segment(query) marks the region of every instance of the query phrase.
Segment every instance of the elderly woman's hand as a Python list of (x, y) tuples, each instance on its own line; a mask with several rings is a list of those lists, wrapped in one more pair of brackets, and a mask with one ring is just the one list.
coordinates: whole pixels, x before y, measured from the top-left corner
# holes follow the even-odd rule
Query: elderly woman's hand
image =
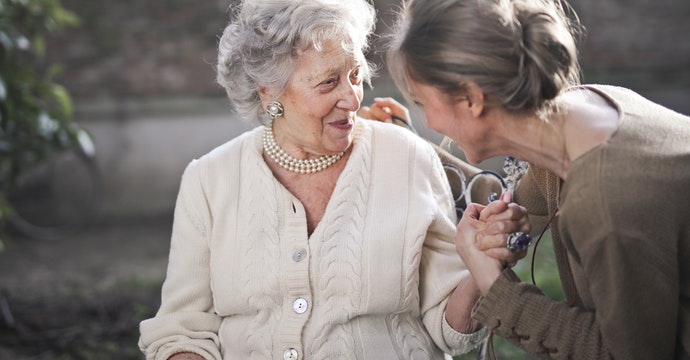
[(167, 359), (169, 360), (204, 360), (204, 358), (200, 355), (193, 353), (187, 352), (183, 352), (181, 353), (177, 353), (172, 356)]
[(401, 119), (409, 124), (410, 116), (408, 109), (393, 98), (389, 97), (378, 97), (374, 99), (374, 103), (369, 106), (362, 106), (359, 111), (359, 117), (390, 123), (394, 123), (393, 118), (394, 117)]
[(508, 192), (499, 200), (493, 202), (488, 205), (470, 204), (465, 211), (458, 225), (455, 242), (457, 251), (472, 274), (474, 279), (482, 294), (486, 294), (493, 283), (507, 265), (514, 265), (518, 260), (526, 255), (526, 249), (518, 253), (511, 253), (506, 247), (507, 236), (511, 233), (520, 231), (529, 234), (530, 228), (526, 209), (512, 202), (512, 196)]

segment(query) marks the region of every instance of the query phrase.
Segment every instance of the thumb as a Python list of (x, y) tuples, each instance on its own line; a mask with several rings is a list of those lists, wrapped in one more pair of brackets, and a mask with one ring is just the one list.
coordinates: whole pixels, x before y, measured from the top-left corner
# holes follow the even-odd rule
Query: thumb
[(500, 200), (506, 203), (511, 203), (513, 198), (513, 193), (510, 191), (505, 191), (501, 196)]
[(471, 225), (481, 231), (486, 226), (484, 221), (480, 220), (481, 213), (487, 206), (474, 203), (470, 203), (467, 207), (463, 214), (462, 218), (466, 221)]

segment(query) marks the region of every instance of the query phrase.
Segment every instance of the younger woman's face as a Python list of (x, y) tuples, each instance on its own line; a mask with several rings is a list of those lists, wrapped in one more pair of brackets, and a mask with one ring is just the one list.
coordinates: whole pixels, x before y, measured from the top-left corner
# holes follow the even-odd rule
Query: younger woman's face
[(488, 137), (486, 121), (482, 118), (476, 117), (471, 111), (467, 97), (452, 97), (433, 86), (409, 80), (410, 95), (417, 105), (425, 111), (427, 125), (433, 130), (450, 138), (464, 153), (469, 162), (476, 164), (486, 159), (486, 149)]

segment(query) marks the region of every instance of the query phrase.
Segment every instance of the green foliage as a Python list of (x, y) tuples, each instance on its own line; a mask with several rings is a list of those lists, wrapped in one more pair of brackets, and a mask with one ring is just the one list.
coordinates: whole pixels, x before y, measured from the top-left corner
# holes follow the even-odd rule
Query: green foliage
[(13, 187), (17, 179), (25, 169), (46, 158), (53, 152), (76, 145), (85, 132), (72, 121), (73, 111), (71, 99), (65, 88), (54, 82), (54, 76), (60, 72), (60, 66), (40, 63), (46, 52), (46, 37), (68, 26), (78, 25), (78, 19), (73, 13), (63, 8), (58, 0), (0, 0), (0, 243), (2, 243), (2, 229), (13, 209), (6, 199), (7, 191)]
[[(536, 284), (544, 294), (555, 300), (560, 301), (565, 299), (564, 293), (557, 270), (550, 232), (547, 232), (537, 245), (534, 269), (534, 279)], [(498, 336), (494, 336), (493, 341), (494, 350), (498, 359), (525, 360), (539, 359), (536, 355), (529, 354), (506, 340)], [(531, 266), (534, 253), (534, 246), (529, 250), (529, 254), (514, 267), (514, 271), (518, 274), (522, 281), (532, 283), (532, 275)], [(454, 358), (456, 360), (474, 360), (478, 357), (476, 352), (472, 352)]]

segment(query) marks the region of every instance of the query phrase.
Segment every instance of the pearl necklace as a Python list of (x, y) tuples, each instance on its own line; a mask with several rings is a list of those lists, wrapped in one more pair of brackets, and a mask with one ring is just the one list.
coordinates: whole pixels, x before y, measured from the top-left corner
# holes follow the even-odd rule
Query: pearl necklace
[(335, 163), (344, 155), (344, 151), (334, 155), (324, 155), (314, 159), (297, 159), (286, 153), (281, 147), (276, 144), (272, 129), (272, 123), (264, 127), (263, 136), (263, 148), (270, 158), (284, 168), (290, 171), (302, 174), (309, 174), (318, 172), (325, 169)]

